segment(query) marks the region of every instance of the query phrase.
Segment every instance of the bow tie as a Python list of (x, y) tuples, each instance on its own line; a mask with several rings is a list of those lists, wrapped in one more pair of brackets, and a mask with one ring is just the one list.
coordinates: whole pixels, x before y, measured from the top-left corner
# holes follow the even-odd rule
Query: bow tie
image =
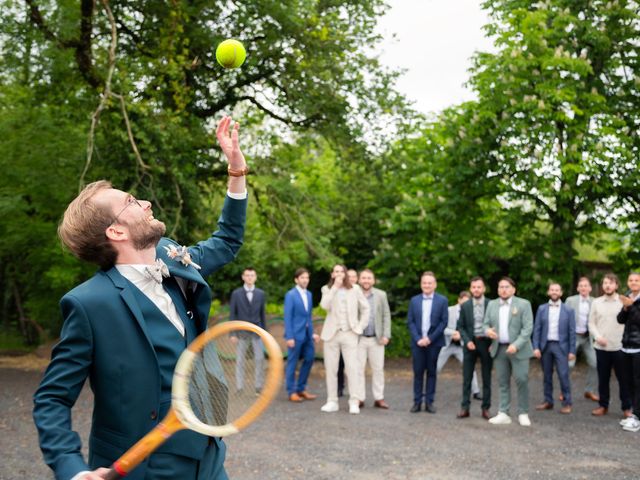
[(154, 265), (150, 265), (145, 267), (145, 276), (155, 281), (159, 284), (161, 284), (164, 277), (169, 277), (169, 270), (167, 266), (161, 259), (157, 259)]
[(500, 306), (502, 306), (509, 305), (509, 301), (507, 300), (500, 300)]

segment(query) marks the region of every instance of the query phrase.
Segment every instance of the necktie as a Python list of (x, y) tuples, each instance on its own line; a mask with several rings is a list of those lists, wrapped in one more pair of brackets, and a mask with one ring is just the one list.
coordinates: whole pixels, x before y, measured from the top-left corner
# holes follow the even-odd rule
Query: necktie
[(145, 267), (145, 274), (148, 278), (152, 279), (161, 285), (163, 277), (169, 277), (169, 271), (166, 265), (161, 259), (157, 259), (154, 265), (150, 265)]

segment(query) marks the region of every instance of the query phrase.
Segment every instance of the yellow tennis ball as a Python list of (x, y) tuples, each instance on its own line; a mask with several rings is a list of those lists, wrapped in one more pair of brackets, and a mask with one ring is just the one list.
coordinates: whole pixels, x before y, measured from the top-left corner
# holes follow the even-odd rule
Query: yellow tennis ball
[(241, 42), (233, 39), (227, 39), (219, 44), (216, 50), (216, 59), (220, 65), (226, 68), (238, 68), (243, 64), (246, 58), (246, 51)]

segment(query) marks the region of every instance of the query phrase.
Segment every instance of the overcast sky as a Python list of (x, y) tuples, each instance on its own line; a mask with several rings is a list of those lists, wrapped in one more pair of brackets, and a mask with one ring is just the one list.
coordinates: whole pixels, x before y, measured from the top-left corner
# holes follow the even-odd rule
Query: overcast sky
[(485, 37), (481, 27), (488, 22), (488, 16), (480, 7), (481, 0), (389, 0), (390, 10), (379, 22), (379, 32), (385, 37), (380, 57), (383, 64), (390, 67), (407, 69), (406, 73), (400, 78), (397, 85), (398, 89), (414, 102), (416, 109), (424, 113), (437, 112), (448, 106), (475, 98), (473, 93), (462, 85), (469, 79), (468, 69), (471, 65), (470, 58), (475, 51), (492, 51), (492, 42)]

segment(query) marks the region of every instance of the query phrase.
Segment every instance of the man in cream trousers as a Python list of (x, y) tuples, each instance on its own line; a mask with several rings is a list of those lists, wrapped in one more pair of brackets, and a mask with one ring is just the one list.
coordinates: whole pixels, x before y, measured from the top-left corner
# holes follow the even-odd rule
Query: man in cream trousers
[(320, 305), (327, 313), (321, 333), (321, 338), (324, 342), (324, 359), (326, 374), (327, 396), (327, 403), (320, 409), (324, 412), (331, 413), (339, 410), (337, 386), (337, 374), (340, 352), (344, 359), (350, 396), (349, 403), (349, 413), (358, 414), (361, 390), (358, 384), (360, 379), (358, 372), (358, 357), (357, 353), (359, 337), (369, 322), (369, 303), (358, 286), (350, 285), (345, 265), (335, 265), (332, 271), (331, 278), (328, 284), (322, 287), (322, 296)]
[(358, 348), (359, 372), (361, 376), (359, 383), (360, 391), (358, 395), (360, 399), (360, 407), (363, 407), (366, 396), (366, 364), (368, 359), (372, 372), (372, 392), (374, 400), (374, 406), (383, 409), (388, 409), (389, 405), (384, 401), (384, 366), (385, 348), (391, 337), (391, 320), (390, 309), (386, 293), (380, 289), (374, 288), (375, 280), (374, 272), (366, 268), (359, 274), (359, 283), (364, 295), (369, 302), (370, 312), (368, 323), (359, 339)]

